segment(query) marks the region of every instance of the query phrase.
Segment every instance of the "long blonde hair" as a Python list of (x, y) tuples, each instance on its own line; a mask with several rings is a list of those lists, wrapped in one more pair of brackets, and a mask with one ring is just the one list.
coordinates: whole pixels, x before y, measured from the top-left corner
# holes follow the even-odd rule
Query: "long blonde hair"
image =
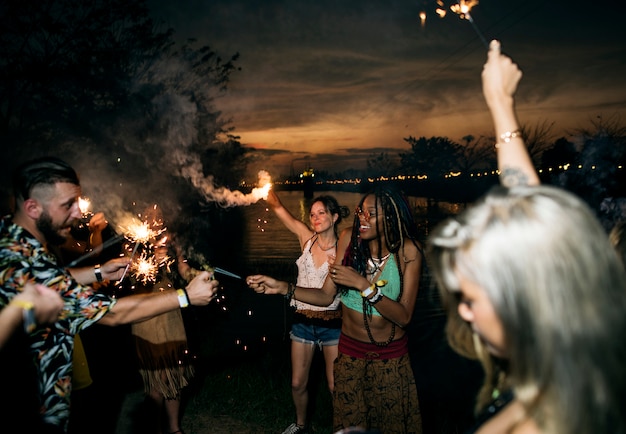
[(477, 356), (471, 345), (471, 330), (457, 314), (459, 275), (473, 282), (486, 292), (504, 328), (509, 359), (508, 376), (517, 398), (544, 432), (563, 433), (626, 432), (626, 422), (623, 407), (626, 402), (626, 347), (623, 338), (626, 333), (626, 274), (608, 240), (607, 234), (589, 208), (577, 197), (561, 189), (547, 186), (495, 188), (479, 202), (460, 215), (441, 224), (429, 238), (427, 256), (448, 311), (447, 335), (453, 348), (466, 355)]

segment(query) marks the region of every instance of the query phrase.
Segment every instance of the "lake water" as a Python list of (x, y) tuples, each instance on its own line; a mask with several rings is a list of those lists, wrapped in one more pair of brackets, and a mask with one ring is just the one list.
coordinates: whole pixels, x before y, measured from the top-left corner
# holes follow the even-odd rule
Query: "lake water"
[[(244, 210), (249, 245), (246, 251), (249, 259), (296, 259), (300, 254), (300, 247), (297, 237), (285, 227), (265, 201), (261, 200), (257, 203), (247, 207)], [(309, 211), (312, 199), (305, 199), (302, 191), (278, 191), (277, 193), (284, 207), (290, 211), (294, 216), (309, 225)], [(348, 207), (352, 211), (358, 203), (361, 197), (359, 193), (335, 192), (328, 192), (337, 199), (340, 205)], [(341, 222), (338, 228), (338, 233), (344, 228), (352, 225), (352, 214)]]
[[(300, 247), (296, 236), (288, 230), (285, 227), (265, 201), (261, 200), (257, 203), (244, 208), (245, 217), (248, 235), (248, 244), (246, 248), (246, 259), (273, 259), (282, 260), (291, 259), (295, 260), (300, 254)], [(295, 216), (308, 225), (310, 221), (308, 215), (312, 199), (305, 199), (302, 191), (277, 191), (278, 196), (285, 207)], [(349, 216), (343, 219), (338, 228), (338, 233), (343, 229), (352, 225), (353, 221), (353, 211), (362, 197), (361, 193), (338, 192), (323, 192), (318, 194), (329, 194), (335, 197), (341, 206), (346, 206), (351, 212)], [(426, 210), (426, 200), (422, 198), (410, 197), (408, 199), (412, 207), (420, 212)], [(432, 218), (417, 218), (422, 233), (426, 236), (431, 227), (435, 223)], [(445, 212), (453, 214), (459, 211), (460, 205), (443, 203), (438, 206)]]

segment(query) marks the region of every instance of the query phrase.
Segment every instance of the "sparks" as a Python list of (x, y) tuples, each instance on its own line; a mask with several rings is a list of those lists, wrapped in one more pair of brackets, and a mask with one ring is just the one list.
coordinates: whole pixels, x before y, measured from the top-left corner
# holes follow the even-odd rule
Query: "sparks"
[(450, 6), (450, 8), (453, 12), (457, 14), (463, 19), (472, 20), (470, 13), (471, 9), (478, 4), (478, 0), (459, 0), (457, 4)]
[(155, 226), (147, 222), (139, 222), (133, 219), (130, 223), (122, 227), (123, 231), (130, 240), (140, 244), (144, 244), (149, 242), (155, 239), (162, 233), (166, 230), (165, 228), (155, 229), (152, 227)]
[(155, 281), (160, 267), (165, 266), (169, 266), (172, 262), (171, 258), (166, 256), (163, 258), (159, 259), (154, 255), (143, 252), (136, 261), (133, 262), (130, 270), (137, 280), (145, 284)]
[(258, 172), (258, 178), (257, 187), (253, 188), (251, 195), (258, 200), (262, 198), (263, 199), (267, 199), (268, 193), (272, 186), (271, 177), (267, 171), (262, 170)]
[(458, 3), (451, 6), (450, 7), (451, 10), (460, 16), (460, 18), (468, 20), (484, 45), (488, 50), (489, 45), (485, 38), (480, 31), (474, 21), (470, 13), (471, 9), (478, 4), (478, 0), (458, 0)]
[(82, 215), (84, 216), (88, 214), (89, 213), (89, 209), (91, 204), (89, 198), (85, 197), (80, 197), (78, 201), (78, 204)]

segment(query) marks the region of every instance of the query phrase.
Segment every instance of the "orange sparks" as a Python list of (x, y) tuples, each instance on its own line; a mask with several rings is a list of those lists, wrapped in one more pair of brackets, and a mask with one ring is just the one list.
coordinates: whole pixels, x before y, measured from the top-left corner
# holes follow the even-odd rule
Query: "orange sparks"
[(89, 211), (90, 205), (90, 200), (86, 197), (80, 197), (78, 201), (79, 209), (80, 207), (81, 214), (86, 215)]
[(478, 4), (478, 0), (459, 0), (457, 4), (450, 6), (450, 8), (453, 12), (457, 14), (463, 19), (471, 20), (470, 12), (472, 8)]
[(166, 230), (165, 228), (157, 229), (153, 229), (153, 225), (147, 222), (138, 222), (133, 218), (132, 221), (123, 227), (123, 231), (128, 238), (136, 243), (140, 243), (142, 244), (147, 243), (155, 239), (162, 233)]

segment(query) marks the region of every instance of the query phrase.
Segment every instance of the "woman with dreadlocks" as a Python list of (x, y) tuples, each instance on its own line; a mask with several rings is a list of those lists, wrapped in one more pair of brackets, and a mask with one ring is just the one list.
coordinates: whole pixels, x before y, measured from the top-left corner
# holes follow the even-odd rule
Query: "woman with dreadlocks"
[(411, 320), (418, 292), (423, 254), (418, 238), (416, 225), (408, 203), (402, 195), (393, 189), (382, 187), (374, 190), (363, 197), (356, 209), (352, 231), (342, 231), (336, 252), (342, 252), (343, 261), (332, 266), (321, 290), (301, 287), (262, 275), (248, 276), (247, 284), (258, 293), (279, 294), (315, 305), (329, 305), (337, 293), (341, 293), (343, 322), (339, 342), (339, 354), (334, 367), (335, 385), (333, 395), (334, 419), (334, 432), (351, 426), (387, 433), (422, 433), (421, 419), (415, 382), (410, 362), (405, 328)]

